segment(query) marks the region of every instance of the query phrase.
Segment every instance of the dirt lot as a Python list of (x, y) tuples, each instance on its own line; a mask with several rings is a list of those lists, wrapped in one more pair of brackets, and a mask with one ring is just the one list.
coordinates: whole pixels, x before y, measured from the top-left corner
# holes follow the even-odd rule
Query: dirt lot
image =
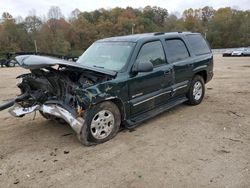
[[(223, 187), (250, 187), (250, 57), (243, 57), (237, 58), (231, 57), (225, 58), (215, 55), (215, 77), (207, 86), (205, 101), (199, 106), (191, 107), (183, 104), (148, 121), (133, 131), (122, 131), (112, 140), (104, 144), (92, 147), (84, 147), (78, 141), (69, 126), (61, 125), (45, 120), (38, 114), (34, 122), (32, 114), (19, 119), (11, 117), (6, 111), (0, 112), (0, 187), (120, 187)], [(1, 68), (0, 73), (0, 102), (15, 96), (18, 91), (15, 85), (15, 77), (26, 70), (19, 68)]]

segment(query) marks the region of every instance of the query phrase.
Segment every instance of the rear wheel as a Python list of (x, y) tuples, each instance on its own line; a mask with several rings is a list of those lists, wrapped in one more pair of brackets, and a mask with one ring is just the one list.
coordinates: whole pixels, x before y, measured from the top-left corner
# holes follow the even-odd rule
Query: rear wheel
[(191, 85), (188, 93), (187, 96), (189, 100), (188, 99), (188, 104), (193, 105), (197, 105), (201, 103), (204, 97), (205, 91), (205, 85), (203, 77), (199, 76), (201, 75), (196, 75), (193, 79), (191, 83)]
[(96, 144), (105, 142), (109, 140), (115, 136), (119, 130), (121, 122), (121, 116), (120, 112), (118, 108), (114, 103), (108, 101), (96, 105), (90, 109), (88, 111), (85, 116), (85, 122), (83, 126), (83, 130), (81, 132), (79, 136), (80, 140), (85, 145), (92, 145), (88, 143)]

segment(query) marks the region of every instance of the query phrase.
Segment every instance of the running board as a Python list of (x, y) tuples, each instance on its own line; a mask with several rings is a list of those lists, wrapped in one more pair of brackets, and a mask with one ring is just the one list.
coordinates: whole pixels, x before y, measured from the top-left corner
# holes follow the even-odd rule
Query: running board
[(168, 103), (151, 110), (144, 113), (134, 118), (127, 120), (126, 119), (126, 124), (125, 126), (129, 129), (131, 129), (135, 127), (140, 123), (149, 119), (166, 111), (174, 107), (187, 101), (189, 100), (185, 97), (181, 97), (181, 98), (176, 99), (172, 101), (169, 101)]

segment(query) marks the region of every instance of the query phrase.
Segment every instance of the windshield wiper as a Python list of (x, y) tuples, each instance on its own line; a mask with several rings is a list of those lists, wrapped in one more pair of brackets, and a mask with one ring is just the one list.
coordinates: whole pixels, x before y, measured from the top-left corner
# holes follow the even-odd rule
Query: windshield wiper
[(104, 67), (95, 65), (93, 65), (93, 67), (100, 68), (104, 69)]

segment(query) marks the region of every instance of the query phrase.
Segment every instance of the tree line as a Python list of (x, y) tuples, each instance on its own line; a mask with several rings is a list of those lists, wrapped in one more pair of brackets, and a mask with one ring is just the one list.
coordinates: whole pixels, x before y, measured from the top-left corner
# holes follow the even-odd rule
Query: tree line
[(179, 18), (173, 14), (169, 14), (168, 10), (164, 8), (147, 6), (139, 9), (129, 7), (125, 8), (101, 9), (89, 12), (82, 12), (77, 9), (73, 10), (68, 18), (63, 15), (59, 7), (53, 6), (49, 9), (46, 17), (38, 17), (34, 11), (24, 18), (21, 17), (15, 18), (7, 12), (4, 12), (0, 21), (0, 52), (23, 51), (33, 51), (37, 50), (40, 52), (78, 56), (94, 41), (102, 38), (120, 35), (127, 35), (133, 33), (160, 32), (185, 31), (200, 32), (207, 38), (212, 48), (222, 48), (246, 46), (250, 46), (250, 11), (235, 10), (235, 9), (228, 7), (216, 10), (208, 6), (198, 9), (186, 9)]

